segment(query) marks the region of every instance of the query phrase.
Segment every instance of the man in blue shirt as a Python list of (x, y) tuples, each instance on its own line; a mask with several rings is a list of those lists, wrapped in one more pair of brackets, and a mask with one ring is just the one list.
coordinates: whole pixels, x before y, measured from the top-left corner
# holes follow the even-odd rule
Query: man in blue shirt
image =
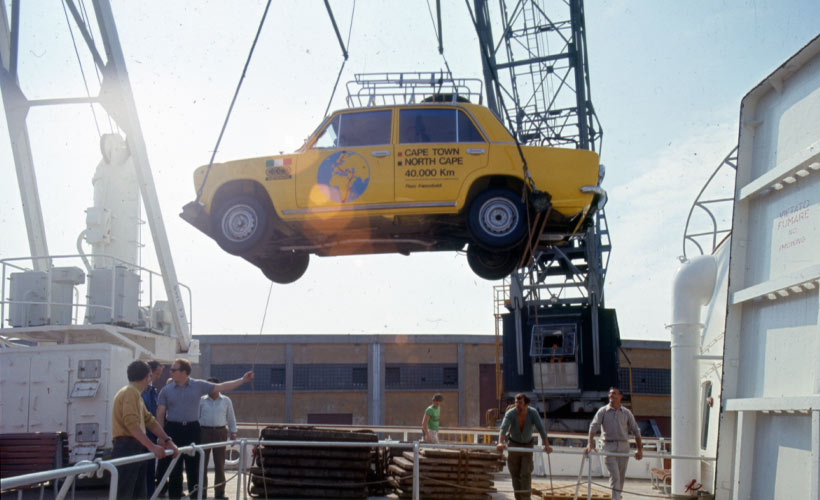
[[(551, 453), (552, 449), (548, 441), (548, 436), (540, 416), (537, 410), (529, 407), (530, 399), (526, 394), (519, 393), (515, 397), (515, 407), (509, 409), (504, 416), (499, 434), (497, 449), (502, 453), (507, 447), (507, 442), (514, 447), (533, 448), (533, 428), (536, 428), (540, 435), (544, 444), (544, 449), (547, 453)], [(512, 479), (515, 500), (530, 500), (531, 476), (533, 469), (533, 455), (529, 452), (518, 452), (510, 451), (508, 455), (507, 466)]]
[[(141, 395), (147, 409), (156, 418), (157, 412), (158, 391), (156, 385), (162, 374), (163, 370), (163, 366), (157, 360), (152, 360), (147, 362), (151, 371), (151, 379), (150, 384)], [(147, 495), (150, 499), (155, 489), (155, 478), (156, 462), (155, 460), (148, 463), (146, 470), (146, 477)], [(152, 443), (156, 443), (156, 436), (149, 431), (146, 431), (146, 435)]]
[[(199, 421), (200, 398), (209, 393), (230, 391), (253, 379), (254, 375), (252, 371), (246, 372), (242, 378), (217, 384), (190, 377), (191, 365), (189, 361), (181, 358), (175, 360), (170, 370), (173, 383), (166, 385), (160, 393), (158, 398), (157, 419), (167, 433), (179, 447), (201, 442), (201, 431)], [(189, 495), (193, 497), (198, 487), (198, 471), (199, 457), (185, 455), (170, 472), (168, 483), (169, 499), (178, 499), (182, 498), (183, 482), (183, 463), (187, 477)]]

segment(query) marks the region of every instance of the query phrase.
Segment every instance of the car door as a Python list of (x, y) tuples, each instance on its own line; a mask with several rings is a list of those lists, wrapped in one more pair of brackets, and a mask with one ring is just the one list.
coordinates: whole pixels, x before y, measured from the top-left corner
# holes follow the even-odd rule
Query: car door
[(392, 109), (387, 109), (342, 111), (333, 117), (318, 134), (312, 146), (298, 160), (296, 171), (296, 194), (298, 210), (305, 213), (329, 213), (340, 211), (377, 209), (394, 200), (393, 148), (391, 141)]
[(399, 109), (398, 136), (396, 155), (396, 198), (398, 202), (418, 203), (422, 206), (430, 206), (431, 201), (436, 206), (454, 206), (463, 183), (475, 170), (486, 167), (488, 155), (487, 143), (467, 113), (459, 107), (425, 107), (415, 106)]

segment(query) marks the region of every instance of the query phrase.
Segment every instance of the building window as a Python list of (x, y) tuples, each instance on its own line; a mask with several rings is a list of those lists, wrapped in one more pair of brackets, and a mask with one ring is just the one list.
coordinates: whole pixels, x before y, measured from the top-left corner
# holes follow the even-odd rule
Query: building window
[(662, 395), (669, 396), (671, 393), (671, 371), (667, 369), (635, 368), (631, 368), (631, 392), (630, 389), (630, 369), (625, 367), (619, 368), (619, 387), (624, 394), (632, 393), (634, 394), (657, 395)]
[(392, 390), (402, 389), (409, 390), (422, 390), (426, 389), (435, 390), (458, 389), (458, 365), (426, 364), (402, 364), (386, 366), (385, 388)]
[(254, 380), (250, 383), (244, 384), (231, 392), (277, 392), (284, 391), (285, 387), (285, 370), (284, 365), (221, 364), (211, 365), (210, 375), (224, 382), (241, 378), (244, 373), (253, 369), (254, 373)]
[(340, 364), (303, 364), (294, 366), (294, 380), (293, 389), (299, 391), (358, 391), (367, 390), (368, 386), (367, 373), (367, 365)]

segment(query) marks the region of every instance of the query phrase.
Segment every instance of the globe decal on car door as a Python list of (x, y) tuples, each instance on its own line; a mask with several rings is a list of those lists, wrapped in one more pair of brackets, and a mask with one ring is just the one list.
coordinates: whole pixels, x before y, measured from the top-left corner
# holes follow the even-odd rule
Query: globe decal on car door
[(356, 152), (348, 151), (341, 151), (333, 153), (324, 159), (318, 168), (317, 181), (319, 189), (328, 200), (338, 203), (346, 203), (354, 201), (366, 191), (370, 180), (370, 168), (364, 157)]

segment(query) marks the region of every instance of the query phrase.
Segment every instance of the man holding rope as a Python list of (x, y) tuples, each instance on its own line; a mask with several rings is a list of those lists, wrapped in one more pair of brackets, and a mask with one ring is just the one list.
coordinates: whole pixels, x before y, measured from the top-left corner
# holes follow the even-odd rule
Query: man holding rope
[[(552, 448), (549, 444), (547, 433), (538, 411), (534, 408), (529, 407), (530, 399), (526, 394), (519, 393), (515, 397), (515, 406), (507, 411), (503, 419), (500, 429), (497, 448), (499, 452), (503, 452), (509, 442), (511, 446), (533, 448), (533, 427), (537, 428), (544, 444), (544, 450), (548, 453), (552, 453)], [(515, 500), (529, 500), (531, 492), (531, 477), (533, 469), (533, 454), (529, 452), (516, 452), (510, 451), (508, 455), (507, 466), (512, 479)]]
[[(585, 453), (591, 452), (594, 448), (594, 437), (601, 428), (604, 445), (604, 451), (628, 454), (630, 450), (628, 438), (628, 433), (632, 430), (637, 446), (635, 456), (637, 460), (642, 460), (642, 444), (640, 432), (632, 412), (621, 405), (623, 395), (619, 388), (611, 387), (609, 391), (609, 404), (600, 408), (594, 417), (589, 429), (589, 438)], [(629, 456), (607, 456), (604, 461), (609, 474), (610, 486), (612, 490), (612, 500), (620, 500), (623, 488)]]

